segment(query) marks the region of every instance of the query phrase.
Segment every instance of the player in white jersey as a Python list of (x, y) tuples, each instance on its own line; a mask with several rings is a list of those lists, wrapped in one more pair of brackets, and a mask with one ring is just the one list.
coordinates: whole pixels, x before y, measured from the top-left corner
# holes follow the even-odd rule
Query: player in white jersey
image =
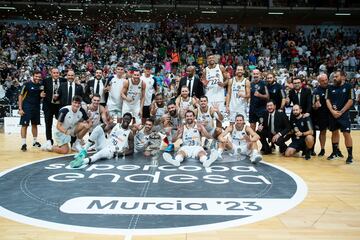
[(134, 70), (132, 76), (132, 78), (125, 80), (123, 87), (121, 96), (124, 101), (123, 100), (123, 105), (122, 112), (124, 113), (128, 112), (132, 114), (136, 121), (136, 123), (141, 123), (142, 113), (144, 104), (145, 96), (145, 91), (146, 85), (140, 78), (140, 71), (138, 70)]
[(150, 106), (152, 102), (153, 97), (156, 91), (155, 88), (155, 80), (153, 79), (153, 75), (151, 75), (151, 66), (148, 64), (145, 65), (145, 66), (143, 75), (140, 77), (141, 81), (145, 83), (145, 96), (143, 109), (142, 114), (142, 123), (144, 124), (146, 119), (150, 117)]
[(217, 104), (221, 111), (225, 111), (225, 88), (227, 85), (227, 75), (224, 66), (215, 63), (215, 55), (209, 55), (207, 59), (208, 65), (203, 71), (202, 80), (204, 87), (205, 85), (206, 96), (208, 97), (210, 105)]
[(220, 144), (218, 150), (220, 157), (224, 150), (225, 149), (232, 150), (235, 155), (242, 155), (249, 156), (251, 162), (255, 164), (263, 159), (258, 150), (257, 142), (260, 138), (258, 134), (250, 127), (245, 125), (244, 116), (240, 114), (235, 117), (235, 124), (228, 126), (225, 130), (219, 137)]
[(250, 96), (250, 81), (243, 76), (244, 72), (244, 67), (239, 65), (236, 69), (235, 76), (229, 80), (227, 91), (226, 102), (226, 110), (229, 115), (230, 113), (230, 122), (233, 123), (235, 122), (235, 115), (241, 114), (245, 117), (245, 121), (248, 121), (247, 113), (248, 103)]
[(163, 116), (162, 121), (161, 127), (162, 131), (164, 131), (167, 140), (169, 141), (168, 146), (165, 150), (165, 152), (170, 152), (174, 151), (174, 145), (172, 140), (174, 137), (178, 128), (181, 124), (181, 121), (179, 111), (173, 101), (169, 101), (167, 105), (167, 113)]
[(190, 97), (189, 90), (188, 86), (185, 85), (181, 87), (181, 92), (179, 96), (177, 97), (175, 102), (177, 107), (179, 110), (181, 119), (184, 119), (185, 113), (189, 110), (194, 110), (194, 107), (196, 103), (196, 101), (194, 98)]
[(106, 110), (106, 108), (104, 106), (100, 105), (100, 101), (101, 97), (100, 95), (95, 93), (92, 97), (91, 100), (91, 104), (83, 105), (82, 108), (86, 111), (89, 118), (92, 122), (92, 125), (90, 129), (89, 130), (90, 134), (99, 124), (100, 126), (101, 122), (107, 123), (109, 118), (108, 113)]
[(126, 78), (124, 77), (126, 76), (124, 66), (121, 62), (116, 67), (116, 74), (111, 80), (109, 83), (109, 93), (107, 103), (107, 107), (109, 114), (112, 118), (117, 118), (117, 122), (120, 122), (122, 115), (122, 109), (123, 99), (121, 98), (121, 94), (124, 82)]
[(201, 96), (199, 100), (200, 104), (199, 105), (195, 111), (196, 117), (197, 122), (203, 125), (208, 133), (215, 139), (221, 134), (222, 130), (221, 125), (221, 121), (223, 121), (223, 116), (218, 107), (214, 106), (209, 106), (208, 103), (208, 98), (205, 96)]
[[(68, 106), (61, 108), (59, 112), (59, 116), (55, 131), (55, 139), (57, 144), (46, 150), (52, 151), (58, 153), (65, 154), (69, 152), (69, 145), (67, 144), (71, 142), (71, 137), (76, 137), (81, 140), (89, 130), (91, 127), (92, 123), (89, 119), (87, 114), (84, 109), (80, 108), (82, 100), (80, 96), (75, 95), (72, 100), (72, 104)], [(74, 146), (80, 144), (78, 140), (74, 144)], [(81, 148), (78, 145), (77, 148)]]
[(115, 157), (129, 155), (134, 152), (134, 135), (132, 131), (129, 127), (133, 116), (129, 113), (125, 113), (123, 116), (121, 125), (120, 123), (115, 124), (111, 123), (107, 128), (102, 126), (98, 126), (94, 131), (91, 137), (92, 141), (96, 142), (104, 140), (105, 132), (111, 129), (105, 145), (98, 144), (99, 150), (95, 154), (90, 157), (85, 158), (87, 149), (91, 145), (89, 144), (85, 145), (85, 148), (82, 150), (80, 152), (70, 164), (70, 166), (74, 168), (78, 168), (84, 165), (90, 164), (102, 159), (110, 159)]
[(216, 160), (218, 156), (218, 152), (215, 150), (212, 151), (209, 158), (207, 158), (207, 153), (201, 145), (201, 137), (211, 138), (211, 136), (206, 130), (203, 125), (195, 123), (195, 114), (192, 110), (188, 110), (185, 115), (186, 124), (182, 126), (178, 129), (177, 134), (173, 139), (174, 142), (177, 138), (182, 138), (183, 143), (181, 147), (174, 158), (168, 153), (165, 152), (163, 155), (164, 160), (169, 163), (175, 166), (180, 166), (180, 163), (186, 158), (198, 158), (204, 167), (208, 167)]
[(165, 114), (167, 110), (162, 93), (157, 93), (159, 94), (156, 94), (154, 99), (150, 107), (150, 115), (153, 120), (154, 118), (154, 122), (155, 128), (156, 130), (160, 130), (160, 126), (161, 120)]
[(141, 129), (139, 129), (135, 135), (134, 144), (135, 148), (135, 152), (143, 152), (143, 153), (145, 157), (154, 156), (154, 157), (158, 156), (159, 150), (160, 150), (161, 140), (162, 142), (161, 137), (158, 133), (154, 131), (153, 127), (155, 122), (151, 119), (150, 118), (146, 119), (145, 124)]

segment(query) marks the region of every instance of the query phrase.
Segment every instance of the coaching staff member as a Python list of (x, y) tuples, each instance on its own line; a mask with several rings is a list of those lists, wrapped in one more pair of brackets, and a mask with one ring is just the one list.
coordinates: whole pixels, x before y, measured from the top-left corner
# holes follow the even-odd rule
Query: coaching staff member
[(63, 107), (72, 104), (72, 100), (75, 95), (78, 96), (83, 97), (84, 93), (83, 87), (79, 84), (75, 82), (75, 74), (73, 70), (68, 70), (66, 77), (67, 81), (60, 84), (59, 90), (58, 95), (59, 93), (60, 106)]
[(326, 103), (329, 110), (331, 114), (329, 121), (329, 128), (332, 133), (332, 145), (333, 151), (327, 160), (331, 160), (341, 156), (339, 152), (338, 143), (339, 145), (339, 128), (343, 134), (345, 141), (345, 145), (347, 149), (348, 153), (348, 157), (345, 164), (350, 164), (353, 162), (352, 149), (352, 138), (350, 134), (351, 123), (349, 109), (353, 105), (354, 97), (354, 92), (351, 85), (349, 83), (345, 83), (346, 75), (343, 71), (336, 71), (334, 75), (334, 85), (330, 86), (327, 90), (326, 95)]
[(268, 140), (273, 143), (279, 146), (280, 153), (284, 153), (288, 147), (285, 143), (287, 139), (285, 139), (286, 136), (291, 129), (290, 123), (288, 118), (285, 112), (276, 110), (276, 105), (274, 104), (274, 100), (269, 100), (266, 105), (267, 113), (265, 116), (263, 124), (259, 125), (258, 129), (258, 133), (260, 136), (260, 140), (262, 144), (263, 153), (268, 154), (272, 152), (270, 147), (268, 143)]
[(26, 139), (27, 129), (31, 121), (33, 140), (33, 147), (41, 147), (40, 143), (37, 140), (38, 131), (37, 127), (40, 123), (40, 105), (41, 97), (44, 97), (45, 95), (41, 90), (40, 84), (41, 78), (41, 72), (36, 70), (33, 74), (33, 77), (31, 81), (25, 83), (23, 86), (20, 94), (18, 100), (20, 118), (21, 132), (22, 143), (21, 150), (26, 152), (27, 148)]
[(45, 120), (46, 136), (47, 141), (44, 147), (48, 147), (52, 145), (53, 144), (52, 133), (53, 118), (55, 117), (57, 120), (60, 107), (60, 103), (58, 94), (58, 90), (61, 82), (66, 82), (66, 80), (62, 78), (60, 78), (60, 74), (58, 69), (56, 68), (52, 68), (51, 71), (51, 77), (46, 79), (44, 79), (43, 83), (45, 96), (43, 100), (43, 108)]

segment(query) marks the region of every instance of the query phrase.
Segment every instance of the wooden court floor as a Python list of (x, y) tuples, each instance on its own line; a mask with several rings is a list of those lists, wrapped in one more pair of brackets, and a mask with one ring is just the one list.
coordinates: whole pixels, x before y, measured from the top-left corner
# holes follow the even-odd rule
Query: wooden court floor
[[(45, 240), (64, 239), (68, 240), (77, 239), (105, 239), (109, 240), (116, 239), (144, 239), (207, 240), (260, 239), (275, 239), (279, 240), (286, 239), (319, 239), (323, 240), (338, 239), (351, 239), (356, 240), (360, 239), (360, 131), (352, 131), (354, 146), (354, 163), (350, 165), (345, 165), (345, 159), (329, 161), (324, 157), (313, 157), (309, 162), (299, 157), (285, 158), (276, 153), (270, 156), (265, 156), (264, 160), (268, 162), (285, 168), (299, 175), (308, 184), (308, 194), (304, 201), (294, 208), (280, 215), (254, 223), (220, 230), (185, 234), (150, 236), (122, 236), (96, 235), (57, 231), (22, 224), (0, 217), (0, 240), (14, 240), (34, 239)], [(0, 172), (25, 163), (59, 155), (30, 148), (26, 153), (20, 152), (20, 134), (6, 134), (0, 133)], [(326, 153), (330, 155), (330, 135), (327, 136)], [(345, 156), (346, 151), (341, 138), (341, 149)], [(28, 136), (28, 145), (32, 142)], [(318, 144), (315, 151), (319, 152)], [(45, 139), (40, 139), (41, 143)]]

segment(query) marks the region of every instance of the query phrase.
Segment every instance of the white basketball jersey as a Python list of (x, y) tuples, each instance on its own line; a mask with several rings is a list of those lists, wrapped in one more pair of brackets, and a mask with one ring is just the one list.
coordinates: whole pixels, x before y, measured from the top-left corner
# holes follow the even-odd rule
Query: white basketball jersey
[(235, 126), (234, 125), (231, 135), (231, 143), (236, 146), (244, 146), (242, 145), (247, 144), (246, 140), (244, 138), (245, 134), (246, 136), (247, 134), (245, 130), (245, 125), (242, 130), (237, 130)]
[(225, 92), (224, 88), (219, 86), (218, 84), (219, 82), (223, 82), (223, 75), (220, 68), (218, 64), (213, 68), (211, 69), (207, 66), (205, 70), (206, 75), (206, 79), (209, 81), (206, 87), (206, 95), (208, 98), (210, 103), (216, 102), (220, 102), (225, 101)]
[(232, 81), (231, 92), (231, 97), (229, 107), (231, 111), (241, 112), (245, 113), (247, 105), (248, 105), (246, 98), (240, 97), (239, 98), (238, 93), (242, 93), (245, 94), (246, 92), (246, 78), (245, 78), (241, 81), (236, 81), (236, 80), (235, 76)]
[(108, 110), (111, 111), (116, 110), (121, 111), (122, 107), (122, 102), (121, 94), (123, 86), (125, 79), (120, 79), (116, 77), (118, 76), (114, 76), (111, 80), (110, 82), (111, 86), (111, 90), (110, 88), (107, 104)]
[(111, 130), (110, 137), (111, 146), (115, 148), (116, 151), (120, 151), (128, 147), (128, 138), (130, 134), (131, 129), (123, 129), (119, 123)]
[(201, 144), (201, 136), (199, 131), (196, 127), (190, 128), (186, 128), (188, 127), (184, 126), (183, 137), (182, 135), (183, 146), (200, 146)]
[(203, 122), (204, 124), (205, 129), (209, 132), (214, 128), (214, 120), (210, 113), (210, 107), (208, 107), (207, 111), (204, 113), (201, 112), (200, 108), (198, 109), (197, 114), (197, 120)]

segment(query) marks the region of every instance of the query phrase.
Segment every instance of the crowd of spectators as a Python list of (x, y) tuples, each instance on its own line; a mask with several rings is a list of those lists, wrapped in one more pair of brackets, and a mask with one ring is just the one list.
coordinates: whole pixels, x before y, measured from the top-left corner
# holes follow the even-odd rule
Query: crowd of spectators
[(31, 78), (33, 70), (40, 70), (43, 78), (49, 76), (49, 69), (56, 66), (63, 76), (68, 69), (73, 69), (79, 82), (84, 84), (93, 77), (96, 69), (103, 69), (104, 78), (111, 77), (113, 70), (118, 62), (123, 62), (129, 68), (141, 68), (146, 64), (151, 64), (153, 73), (160, 83), (169, 81), (169, 74), (180, 77), (186, 74), (185, 68), (190, 65), (194, 65), (199, 76), (206, 65), (206, 56), (213, 52), (217, 57), (217, 61), (225, 67), (229, 75), (233, 76), (236, 65), (243, 65), (248, 71), (257, 68), (265, 72), (270, 71), (275, 73), (282, 84), (286, 84), (286, 80), (293, 75), (303, 75), (310, 85), (316, 86), (316, 74), (327, 73), (331, 77), (331, 73), (337, 69), (342, 69), (349, 73), (348, 79), (356, 89), (359, 85), (360, 35), (359, 31), (342, 30), (338, 28), (320, 30), (315, 28), (306, 34), (302, 29), (294, 32), (284, 29), (263, 28), (256, 30), (241, 28), (235, 30), (229, 26), (222, 29), (217, 28), (199, 29), (193, 26), (165, 26), (153, 28), (142, 28), (135, 30), (128, 26), (115, 27), (110, 29), (87, 25), (61, 26), (57, 24), (37, 25), (23, 25), (1, 24), (0, 29), (0, 98), (3, 104), (12, 104), (16, 108), (17, 96), (21, 86)]

